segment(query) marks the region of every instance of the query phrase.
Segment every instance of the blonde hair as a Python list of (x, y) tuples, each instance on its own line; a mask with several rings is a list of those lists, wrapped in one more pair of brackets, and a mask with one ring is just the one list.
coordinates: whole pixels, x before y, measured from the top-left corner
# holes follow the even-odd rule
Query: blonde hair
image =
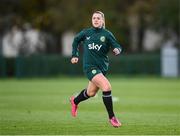
[(104, 22), (102, 27), (105, 28), (105, 17), (103, 12), (99, 11), (95, 11), (93, 14), (97, 13), (101, 15), (103, 19)]

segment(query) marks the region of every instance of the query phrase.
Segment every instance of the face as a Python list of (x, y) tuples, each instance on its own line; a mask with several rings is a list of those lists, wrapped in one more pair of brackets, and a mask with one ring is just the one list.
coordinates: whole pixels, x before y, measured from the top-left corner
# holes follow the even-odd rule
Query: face
[(93, 27), (97, 28), (101, 28), (103, 25), (104, 21), (102, 15), (98, 13), (94, 13), (92, 17), (92, 23)]

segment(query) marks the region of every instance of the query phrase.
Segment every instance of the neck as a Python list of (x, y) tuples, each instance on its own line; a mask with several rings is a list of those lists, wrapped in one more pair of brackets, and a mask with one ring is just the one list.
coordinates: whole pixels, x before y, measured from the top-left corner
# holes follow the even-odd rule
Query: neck
[(92, 27), (97, 30), (99, 29), (103, 29), (103, 27)]

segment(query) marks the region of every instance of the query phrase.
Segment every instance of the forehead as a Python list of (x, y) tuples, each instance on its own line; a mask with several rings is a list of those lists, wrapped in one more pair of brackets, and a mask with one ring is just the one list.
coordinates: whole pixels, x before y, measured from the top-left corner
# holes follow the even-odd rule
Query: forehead
[(92, 17), (101, 17), (103, 16), (99, 13), (94, 13)]

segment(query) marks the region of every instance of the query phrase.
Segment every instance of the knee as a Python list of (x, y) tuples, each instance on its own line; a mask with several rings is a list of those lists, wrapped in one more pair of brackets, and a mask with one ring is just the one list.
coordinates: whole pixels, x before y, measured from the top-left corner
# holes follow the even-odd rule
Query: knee
[(102, 89), (104, 91), (110, 91), (112, 89), (110, 84), (105, 84)]

